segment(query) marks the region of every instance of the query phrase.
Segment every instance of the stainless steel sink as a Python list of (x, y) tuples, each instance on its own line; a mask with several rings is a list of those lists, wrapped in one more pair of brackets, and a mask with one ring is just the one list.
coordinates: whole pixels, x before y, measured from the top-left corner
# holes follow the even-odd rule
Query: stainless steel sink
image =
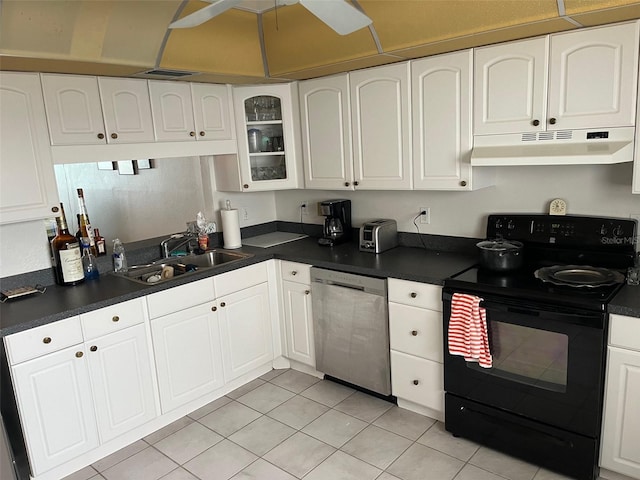
[(145, 284), (156, 284), (170, 282), (174, 280), (200, 271), (212, 269), (219, 266), (251, 257), (254, 255), (252, 254), (215, 249), (216, 250), (210, 250), (202, 254), (193, 254), (179, 257), (162, 259), (152, 263), (130, 266), (126, 273), (114, 273), (114, 274), (135, 282)]

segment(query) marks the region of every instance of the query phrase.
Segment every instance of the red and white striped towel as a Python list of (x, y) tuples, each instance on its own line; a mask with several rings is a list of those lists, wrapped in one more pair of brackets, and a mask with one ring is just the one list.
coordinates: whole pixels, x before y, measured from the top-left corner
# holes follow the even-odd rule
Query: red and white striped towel
[(452, 297), (448, 334), (448, 346), (450, 354), (464, 356), (465, 360), (478, 362), (481, 367), (492, 368), (492, 358), (489, 347), (486, 318), (486, 310), (478, 305), (483, 299), (473, 295), (454, 293)]

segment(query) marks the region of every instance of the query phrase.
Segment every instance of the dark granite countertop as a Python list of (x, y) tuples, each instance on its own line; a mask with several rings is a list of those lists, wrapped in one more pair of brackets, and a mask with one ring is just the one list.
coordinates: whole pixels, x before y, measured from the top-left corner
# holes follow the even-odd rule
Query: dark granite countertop
[(274, 258), (304, 263), (320, 267), (376, 277), (390, 277), (440, 285), (444, 279), (472, 265), (476, 261), (472, 254), (443, 251), (414, 247), (399, 247), (380, 254), (360, 252), (355, 242), (329, 247), (319, 246), (315, 238), (310, 237), (270, 248), (244, 247), (235, 251), (254, 254), (249, 258), (191, 274), (163, 284), (147, 285), (139, 284), (110, 273), (101, 274), (99, 279), (71, 287), (48, 285), (46, 292), (0, 304), (0, 337), (8, 335), (149, 294)]
[[(271, 259), (279, 259), (309, 264), (314, 266), (370, 276), (394, 278), (441, 285), (444, 279), (469, 267), (476, 262), (475, 252), (462, 249), (452, 251), (414, 247), (401, 246), (376, 255), (359, 251), (357, 244), (353, 242), (331, 247), (318, 246), (316, 238), (310, 237), (269, 248), (261, 248), (244, 246), (236, 251), (254, 254), (248, 258), (178, 278), (171, 282), (153, 285), (139, 284), (110, 273), (102, 274), (98, 280), (88, 282), (72, 287), (53, 285), (48, 286), (46, 292), (0, 304), (0, 337), (122, 302)], [(609, 306), (608, 312), (631, 316), (640, 317), (640, 287), (625, 285)]]
[(635, 317), (640, 317), (640, 286), (625, 285), (611, 301), (608, 307), (608, 312), (623, 315)]

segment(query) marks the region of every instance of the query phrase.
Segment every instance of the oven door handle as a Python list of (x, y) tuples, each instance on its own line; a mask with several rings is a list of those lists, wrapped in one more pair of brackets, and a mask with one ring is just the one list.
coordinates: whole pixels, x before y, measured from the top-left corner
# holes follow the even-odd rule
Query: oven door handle
[(563, 321), (567, 321), (571, 323), (578, 323), (582, 324), (595, 322), (600, 323), (603, 314), (594, 312), (575, 312), (551, 310), (528, 304), (524, 304), (517, 306), (509, 305), (493, 302), (482, 301), (479, 305), (488, 311), (498, 311), (516, 314), (525, 315), (547, 319)]

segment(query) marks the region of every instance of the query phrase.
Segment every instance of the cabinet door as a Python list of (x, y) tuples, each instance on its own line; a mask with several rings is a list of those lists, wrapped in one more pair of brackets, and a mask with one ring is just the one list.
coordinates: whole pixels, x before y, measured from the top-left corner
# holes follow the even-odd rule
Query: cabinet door
[(224, 385), (221, 358), (217, 308), (212, 302), (183, 310), (151, 321), (151, 327), (162, 410), (165, 413), (202, 396)]
[(479, 135), (528, 132), (541, 131), (545, 129), (548, 67), (548, 36), (528, 40), (475, 49), (474, 84), (474, 134)]
[(233, 92), (238, 144), (239, 165), (243, 191), (256, 191), (290, 189), (300, 187), (301, 159), (297, 83), (282, 85), (265, 85), (258, 87), (236, 87)]
[(60, 351), (34, 359), (12, 367), (12, 373), (22, 426), (24, 433), (33, 476), (37, 476), (98, 446), (98, 436), (91, 393), (91, 388), (84, 347), (80, 344)]
[(638, 69), (639, 22), (628, 23), (628, 24), (603, 27), (551, 36), (551, 64), (549, 86), (549, 129), (568, 129), (615, 126), (630, 126), (634, 124), (636, 89), (636, 81)]
[(138, 79), (111, 78), (99, 77), (98, 81), (108, 143), (121, 143), (154, 142), (154, 136), (152, 116), (147, 81)]
[(148, 84), (152, 111), (155, 137), (156, 141), (195, 141), (196, 135), (190, 85), (187, 83), (160, 81), (149, 80)]
[(224, 377), (227, 382), (273, 360), (273, 352), (269, 303), (267, 282), (226, 296), (219, 299), (221, 343), (223, 355)]
[(471, 130), (471, 80), (472, 51), (468, 50), (458, 53), (433, 57), (412, 62), (413, 147), (414, 189), (464, 190), (471, 189), (471, 173), (470, 156), (472, 143)]
[(226, 140), (234, 138), (234, 128), (232, 122), (230, 111), (230, 106), (229, 87), (225, 85), (204, 84), (192, 83), (191, 88), (196, 131), (198, 140)]
[(412, 188), (410, 148), (410, 112), (409, 63), (400, 64), (357, 71), (350, 73), (351, 116), (353, 137), (354, 174), (357, 189), (408, 189)]
[(315, 368), (315, 356), (314, 341), (310, 286), (289, 281), (283, 281), (285, 324), (288, 356), (289, 358), (308, 365)]
[(52, 145), (106, 144), (105, 131), (100, 100), (97, 78), (91, 76), (43, 74), (41, 76), (48, 124)]
[(154, 384), (152, 380), (153, 372), (150, 360), (148, 344), (144, 325), (140, 324), (96, 339), (86, 343), (86, 348), (96, 411), (96, 416), (101, 442), (104, 443), (151, 420), (157, 416)]
[(605, 468), (627, 475), (633, 478), (640, 478), (640, 411), (638, 407), (640, 403), (640, 352), (613, 347), (609, 347), (608, 351), (606, 388), (604, 412), (602, 447), (600, 465)]
[(345, 74), (336, 76), (305, 81), (299, 84), (299, 90), (302, 130), (302, 142), (306, 188), (317, 189), (353, 190), (353, 163), (349, 95), (349, 75)]
[(52, 217), (58, 210), (58, 195), (49, 142), (42, 92), (38, 73), (13, 73), (1, 72), (0, 77), (0, 166), (0, 223), (13, 223)]

